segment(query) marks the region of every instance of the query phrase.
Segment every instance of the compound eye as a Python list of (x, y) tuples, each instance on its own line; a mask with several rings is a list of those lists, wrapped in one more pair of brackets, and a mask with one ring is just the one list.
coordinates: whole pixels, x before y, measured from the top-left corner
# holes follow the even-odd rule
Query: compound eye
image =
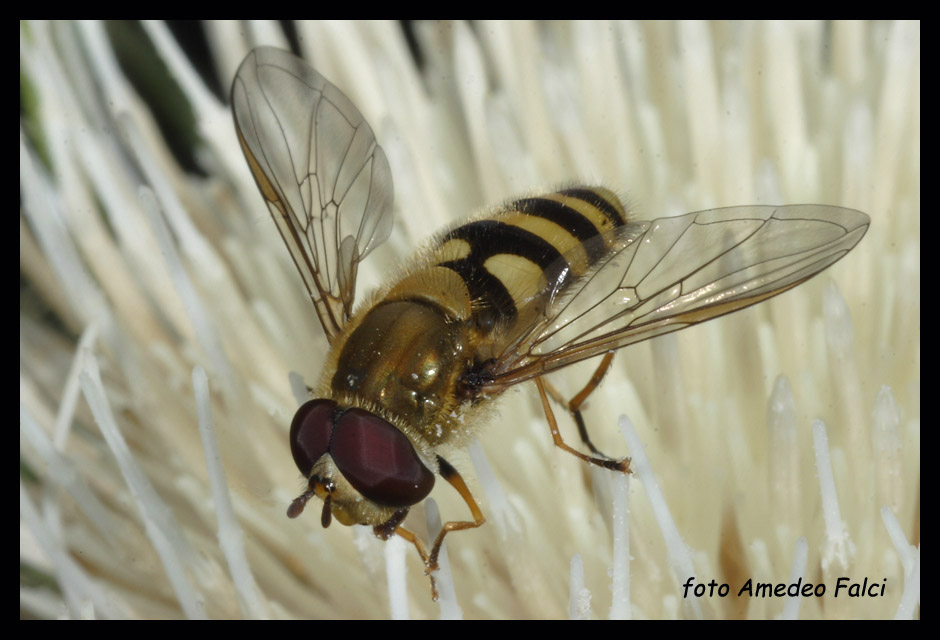
[(328, 452), (333, 428), (333, 419), (337, 403), (331, 400), (319, 399), (309, 401), (302, 405), (296, 413), (291, 424), (290, 437), (291, 452), (298, 468), (305, 477), (309, 477), (312, 467), (322, 456)]
[(366, 498), (380, 505), (395, 507), (405, 507), (418, 503), (431, 492), (435, 480), (434, 475), (421, 461), (409, 440), (396, 428), (381, 418), (361, 409), (352, 409), (343, 414), (335, 424), (330, 450), (331, 456), (344, 477)]

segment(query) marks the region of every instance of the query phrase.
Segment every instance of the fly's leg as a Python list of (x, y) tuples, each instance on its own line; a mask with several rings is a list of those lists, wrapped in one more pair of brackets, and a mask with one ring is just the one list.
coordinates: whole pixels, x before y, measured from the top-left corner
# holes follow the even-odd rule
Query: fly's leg
[(430, 563), (429, 558), (423, 544), (418, 536), (409, 530), (399, 525), (394, 530), (393, 532), (414, 545), (420, 556), (422, 561), (426, 568), (425, 572), (430, 581), (432, 598), (435, 603), (438, 599), (438, 593), (435, 580), (432, 572), (430, 569)]
[(581, 439), (596, 456), (588, 456), (572, 448), (564, 442), (559, 430), (546, 390), (547, 382), (540, 377), (535, 379), (554, 443), (558, 447), (585, 461), (604, 468), (629, 473), (629, 458), (615, 459), (607, 456), (599, 451), (590, 441), (580, 409), (587, 398), (597, 387), (609, 367), (613, 357), (613, 353), (608, 353), (585, 387), (572, 400), (565, 402), (555, 388), (548, 385), (554, 399), (567, 408), (577, 423)]
[(386, 540), (393, 535), (397, 535), (414, 545), (422, 561), (426, 568), (425, 573), (429, 577), (432, 597), (434, 601), (438, 601), (438, 593), (435, 580), (430, 569), (430, 560), (423, 544), (418, 536), (408, 529), (404, 528), (401, 524), (409, 512), (409, 508), (403, 508), (396, 511), (389, 520), (379, 525), (373, 527), (374, 534), (382, 540)]
[(444, 537), (450, 532), (480, 527), (486, 520), (465, 482), (456, 469), (440, 456), (437, 457), (441, 476), (456, 489), (468, 506), (474, 521), (449, 521), (444, 524), (433, 545), (428, 566), (429, 572), (438, 569), (438, 558)]
[(584, 420), (581, 411), (582, 406), (590, 395), (599, 385), (609, 369), (614, 356), (613, 352), (607, 352), (598, 367), (592, 375), (585, 387), (568, 402), (567, 407), (569, 411), (575, 419), (581, 439), (592, 452), (601, 456), (608, 457), (597, 449), (590, 440)]
[(375, 533), (381, 539), (387, 539), (391, 534), (396, 534), (413, 544), (417, 550), (426, 568), (425, 572), (431, 583), (432, 599), (437, 602), (438, 594), (433, 574), (438, 568), (438, 560), (442, 544), (446, 535), (452, 531), (456, 531), (479, 527), (485, 523), (485, 518), (463, 479), (452, 465), (438, 455), (438, 460), (441, 476), (454, 487), (465, 501), (470, 509), (474, 521), (449, 521), (444, 524), (434, 543), (429, 556), (420, 540), (414, 533), (400, 525), (408, 512), (407, 508), (398, 510), (389, 521), (373, 528)]
[(590, 439), (581, 411), (582, 407), (592, 392), (597, 388), (609, 369), (614, 353), (608, 352), (583, 389), (570, 400), (565, 400), (554, 386), (545, 379), (546, 390), (553, 400), (566, 409), (572, 416), (577, 426), (582, 441), (592, 453), (604, 458), (613, 459), (597, 449)]

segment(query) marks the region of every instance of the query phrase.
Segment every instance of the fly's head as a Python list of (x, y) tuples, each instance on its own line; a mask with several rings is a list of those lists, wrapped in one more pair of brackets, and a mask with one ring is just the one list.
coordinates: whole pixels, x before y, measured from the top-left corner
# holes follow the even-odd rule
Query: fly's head
[(291, 503), (287, 513), (290, 518), (298, 517), (312, 496), (316, 496), (324, 501), (320, 524), (327, 528), (333, 516), (343, 525), (361, 524), (374, 526), (389, 522), (398, 512), (422, 501), (434, 487), (435, 475), (420, 458), (413, 444), (400, 430), (383, 418), (365, 409), (342, 407), (332, 399), (310, 400), (299, 408), (292, 422), (290, 434), (291, 451), (298, 469), (308, 480), (308, 489)]

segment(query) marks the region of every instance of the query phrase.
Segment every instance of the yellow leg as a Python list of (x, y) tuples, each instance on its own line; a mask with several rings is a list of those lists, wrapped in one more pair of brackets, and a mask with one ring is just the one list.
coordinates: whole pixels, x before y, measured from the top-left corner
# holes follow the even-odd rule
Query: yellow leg
[(428, 556), (422, 542), (413, 532), (399, 525), (393, 532), (414, 545), (422, 560), (426, 568), (425, 573), (428, 577), (430, 581), (432, 598), (435, 602), (438, 600), (438, 592)]
[(441, 547), (445, 536), (450, 532), (479, 527), (485, 523), (485, 518), (463, 479), (456, 470), (445, 460), (438, 455), (438, 460), (441, 476), (457, 490), (468, 506), (474, 519), (473, 521), (450, 521), (444, 524), (435, 541), (430, 556), (426, 551), (422, 542), (413, 532), (400, 525), (409, 512), (407, 508), (398, 510), (386, 523), (374, 527), (374, 534), (383, 539), (387, 539), (391, 534), (396, 534), (414, 545), (426, 568), (425, 572), (431, 583), (432, 600), (438, 601), (438, 594), (433, 574), (438, 568), (438, 560)]
[[(539, 376), (535, 380), (552, 436), (555, 445), (580, 459), (604, 468), (629, 473), (629, 458), (615, 459), (609, 458), (600, 453), (589, 441), (586, 430), (581, 427), (583, 420), (578, 421), (582, 438), (588, 445), (592, 451), (602, 457), (595, 457), (586, 455), (572, 448), (565, 443), (561, 435), (547, 395), (545, 383)], [(569, 409), (573, 414), (577, 410), (577, 416), (580, 417), (580, 406), (597, 385), (604, 372), (609, 365), (609, 361), (612, 356), (608, 354), (588, 385), (568, 405)], [(577, 404), (575, 410), (570, 408), (577, 400)], [(558, 392), (553, 390), (555, 396)]]
[(450, 521), (444, 524), (434, 543), (430, 557), (429, 571), (437, 570), (439, 552), (445, 536), (449, 532), (469, 529), (479, 527), (485, 523), (485, 518), (463, 479), (456, 470), (442, 457), (438, 456), (438, 460), (441, 476), (454, 487), (465, 501), (469, 508), (474, 521)]

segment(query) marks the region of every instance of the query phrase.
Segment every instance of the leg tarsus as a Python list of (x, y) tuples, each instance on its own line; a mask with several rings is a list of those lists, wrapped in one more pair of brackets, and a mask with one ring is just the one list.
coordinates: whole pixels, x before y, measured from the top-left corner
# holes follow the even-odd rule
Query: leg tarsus
[(430, 581), (432, 600), (436, 602), (439, 597), (433, 572), (436, 567), (432, 568), (428, 555), (423, 545), (417, 535), (401, 526), (399, 524), (393, 532), (414, 545), (420, 556), (425, 567), (425, 574)]

